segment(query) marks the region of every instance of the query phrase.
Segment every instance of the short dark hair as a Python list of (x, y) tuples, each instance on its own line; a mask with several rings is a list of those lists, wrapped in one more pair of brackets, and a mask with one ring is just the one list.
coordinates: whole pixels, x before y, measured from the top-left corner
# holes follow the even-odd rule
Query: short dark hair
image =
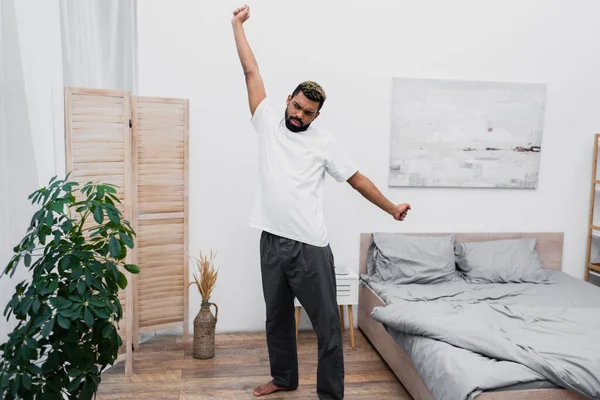
[(301, 90), (308, 99), (319, 103), (318, 109), (321, 109), (326, 99), (326, 94), (322, 87), (317, 83), (313, 81), (304, 81), (298, 85), (292, 94), (292, 97), (296, 96)]

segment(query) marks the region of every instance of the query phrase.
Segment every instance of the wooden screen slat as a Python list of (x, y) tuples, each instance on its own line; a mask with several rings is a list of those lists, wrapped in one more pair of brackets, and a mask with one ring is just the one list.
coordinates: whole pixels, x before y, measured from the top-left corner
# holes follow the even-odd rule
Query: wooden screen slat
[(135, 341), (140, 332), (178, 323), (183, 324), (185, 340), (187, 339), (188, 313), (187, 285), (188, 281), (188, 258), (186, 253), (188, 246), (188, 152), (189, 106), (187, 100), (146, 97), (133, 97), (132, 101), (134, 206), (134, 221), (137, 233), (135, 258), (141, 272), (136, 278), (134, 336)]
[[(144, 220), (138, 222), (138, 239), (139, 247), (137, 255), (140, 272), (138, 279), (138, 288), (136, 304), (140, 330), (148, 326), (147, 314), (155, 312), (157, 307), (163, 304), (176, 304), (180, 307), (167, 307), (162, 310), (165, 322), (172, 322), (183, 321), (184, 314), (182, 293), (184, 284), (184, 261), (186, 257), (183, 244), (184, 228), (183, 220)], [(163, 232), (155, 229), (157, 225), (165, 229)]]
[[(71, 172), (70, 179), (76, 181), (82, 186), (88, 182), (113, 184), (118, 186), (118, 196), (122, 203), (117, 205), (126, 220), (132, 221), (132, 181), (131, 177), (132, 159), (132, 144), (129, 123), (131, 113), (130, 98), (128, 92), (75, 88), (66, 87), (65, 92), (65, 120), (66, 172)], [(123, 310), (123, 318), (119, 323), (119, 334), (124, 344), (119, 351), (120, 358), (124, 357), (126, 361), (126, 375), (130, 375), (132, 371), (133, 313), (133, 287), (129, 284), (125, 291), (120, 291), (119, 296)], [(133, 258), (130, 251), (125, 262), (130, 263)], [(129, 282), (133, 281), (131, 274), (124, 271)], [(91, 226), (96, 224), (91, 218), (85, 226)], [(78, 200), (84, 196), (78, 193)]]

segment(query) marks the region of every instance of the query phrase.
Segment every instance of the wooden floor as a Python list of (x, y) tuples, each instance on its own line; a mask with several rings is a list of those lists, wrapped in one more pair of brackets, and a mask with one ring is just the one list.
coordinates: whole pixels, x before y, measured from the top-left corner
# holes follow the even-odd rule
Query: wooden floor
[[(193, 359), (191, 342), (183, 343), (181, 337), (170, 335), (155, 336), (138, 347), (134, 354), (134, 376), (125, 378), (123, 362), (103, 373), (97, 400), (116, 399), (188, 400), (195, 399), (257, 399), (251, 394), (255, 386), (270, 381), (269, 364), (264, 333), (247, 334), (229, 334), (217, 335), (215, 357), (208, 360)], [(355, 330), (357, 348), (351, 349), (348, 330), (344, 335), (345, 371), (345, 399), (387, 399), (410, 400), (410, 396), (359, 330)], [(300, 377), (300, 386), (296, 391), (275, 393), (260, 399), (316, 399), (315, 385), (316, 381), (317, 355), (316, 337), (313, 332), (301, 332), (299, 336), (298, 352)]]

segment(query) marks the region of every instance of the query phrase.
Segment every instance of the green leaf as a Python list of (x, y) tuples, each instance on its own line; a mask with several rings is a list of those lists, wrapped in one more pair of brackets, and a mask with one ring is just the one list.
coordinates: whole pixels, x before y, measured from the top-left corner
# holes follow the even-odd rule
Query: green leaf
[(24, 388), (28, 390), (31, 390), (32, 386), (32, 382), (30, 377), (27, 373), (23, 373), (21, 377), (21, 382)]
[(47, 212), (46, 216), (46, 220), (45, 222), (47, 226), (52, 226), (54, 222), (53, 213), (51, 210)]
[(37, 314), (39, 310), (41, 305), (40, 301), (38, 297), (36, 297), (33, 302), (32, 307), (33, 312)]
[(12, 392), (13, 397), (16, 397), (20, 386), (20, 375), (16, 375), (15, 378), (12, 383), (11, 394)]
[(79, 297), (74, 295), (70, 295), (68, 299), (74, 303), (82, 303), (82, 299)]
[(67, 309), (73, 305), (73, 304), (74, 303), (69, 300), (62, 297), (56, 297), (55, 300), (51, 298), (51, 303), (55, 304), (55, 307), (60, 310), (62, 310)]
[(88, 300), (89, 304), (90, 304), (96, 307), (105, 307), (106, 303), (95, 295)]
[(118, 298), (114, 301), (114, 305), (117, 311), (117, 313), (119, 317), (119, 319), (122, 318), (123, 311), (122, 308), (120, 300)]
[(69, 255), (65, 255), (67, 256), (63, 257), (60, 263), (60, 266), (65, 270), (67, 270), (69, 267), (70, 261), (70, 257)]
[(27, 371), (32, 375), (34, 376), (43, 375), (42, 369), (38, 366), (34, 364), (29, 364), (27, 367)]
[(23, 314), (27, 314), (29, 312), (29, 308), (30, 309), (34, 299), (31, 297), (25, 297), (25, 298), (21, 305), (21, 310)]
[(60, 304), (59, 299), (59, 297), (53, 297), (49, 299), (49, 302), (54, 308), (58, 308)]
[(82, 400), (91, 400), (93, 396), (95, 389), (94, 384), (91, 382), (86, 380), (83, 384), (83, 386), (81, 390), (79, 399)]
[(102, 332), (102, 337), (105, 339), (109, 338), (112, 333), (115, 330), (115, 326), (111, 323), (109, 323), (105, 325)]
[(72, 230), (73, 226), (72, 221), (68, 219), (63, 223), (62, 227), (63, 231), (68, 232)]
[(90, 267), (94, 273), (95, 273), (100, 276), (102, 276), (104, 271), (103, 270), (103, 265), (99, 262), (94, 260), (90, 263)]
[(80, 278), (84, 273), (83, 268), (79, 266), (79, 267), (74, 268), (72, 273), (71, 275), (71, 279), (76, 280)]
[(26, 346), (30, 348), (30, 349), (37, 350), (38, 346), (38, 342), (33, 338), (27, 338), (25, 342)]
[(111, 236), (110, 240), (109, 241), (109, 249), (111, 257), (116, 258), (118, 257), (121, 251), (121, 245), (117, 238), (115, 236)]
[(113, 186), (107, 184), (105, 187), (106, 192), (112, 194), (116, 194), (117, 192), (116, 188)]
[(121, 245), (121, 251), (118, 256), (117, 259), (121, 260), (126, 258), (127, 254), (127, 247), (123, 245)]
[(120, 232), (119, 235), (121, 239), (125, 245), (132, 249), (134, 248), (134, 242), (131, 236), (122, 232)]
[(79, 386), (80, 386), (83, 376), (84, 375), (79, 375), (69, 383), (67, 389), (69, 392), (70, 393), (74, 393)]
[(110, 195), (107, 195), (107, 197), (105, 197), (105, 202), (110, 205), (115, 206), (115, 205), (114, 201), (110, 198)]
[(115, 203), (120, 204), (118, 203), (122, 203), (121, 202), (117, 196), (113, 194), (110, 194), (104, 199), (108, 202), (114, 206)]
[(26, 346), (21, 346), (20, 349), (19, 355), (22, 361), (27, 361), (35, 357), (35, 351), (32, 349)]
[(48, 337), (48, 336), (52, 331), (54, 327), (55, 318), (52, 318), (48, 320), (48, 321), (44, 326), (41, 331), (41, 335), (44, 337)]
[(41, 375), (43, 374), (42, 369), (38, 366), (34, 364), (31, 364), (27, 366), (27, 369), (31, 374), (36, 375)]
[(127, 286), (127, 280), (125, 276), (122, 272), (118, 271), (117, 272), (118, 277), (117, 279), (117, 283), (120, 288), (124, 290)]
[[(58, 376), (54, 376), (49, 379), (46, 380), (46, 382), (50, 389), (51, 389), (57, 393), (60, 393), (62, 390), (60, 379), (59, 380)], [(62, 395), (58, 398), (63, 399)]]
[(105, 264), (108, 271), (111, 272), (111, 271), (113, 272), (117, 269), (115, 265), (112, 261), (108, 260), (107, 260)]
[(85, 273), (86, 283), (87, 287), (93, 287), (93, 285), (96, 280), (96, 279), (92, 273), (89, 269), (86, 269), (86, 275)]
[(27, 254), (25, 254), (24, 258), (25, 266), (28, 267), (31, 265), (31, 256), (28, 252)]
[(49, 353), (47, 358), (42, 368), (43, 372), (47, 375), (49, 372), (53, 371), (58, 368), (61, 362), (59, 354), (58, 355), (58, 350), (55, 350), (50, 353)]
[(94, 313), (97, 316), (102, 319), (107, 319), (109, 318), (109, 314), (103, 309), (94, 307), (90, 307), (90, 308)]
[(12, 298), (7, 305), (6, 309), (10, 308), (14, 308), (18, 306), (20, 303), (19, 298), (17, 294), (14, 294)]
[(50, 293), (53, 293), (58, 289), (59, 283), (58, 279), (55, 279), (50, 283), (49, 288)]
[(70, 320), (60, 315), (57, 316), (59, 325), (60, 326), (64, 329), (69, 329), (71, 325), (71, 324)]
[(83, 372), (79, 369), (75, 367), (73, 368), (72, 368), (68, 371), (68, 375), (71, 377), (77, 377), (81, 375), (82, 373)]
[(77, 290), (79, 294), (79, 295), (83, 297), (87, 289), (87, 287), (85, 283), (85, 281), (81, 280), (80, 279), (77, 285)]
[(62, 202), (56, 201), (58, 202), (53, 203), (51, 207), (52, 211), (54, 211), (59, 214), (62, 214), (64, 211), (64, 206)]
[(95, 324), (94, 323), (95, 320), (93, 315), (89, 308), (85, 308), (84, 315), (84, 319), (86, 324), (90, 327), (91, 327)]
[(103, 223), (104, 215), (102, 208), (99, 206), (95, 206), (93, 212), (94, 220), (99, 224)]
[(77, 304), (79, 305), (75, 305), (75, 307), (63, 310), (60, 311), (59, 315), (72, 320), (78, 318), (81, 314), (82, 304)]
[(10, 376), (8, 372), (4, 372), (2, 375), (2, 378), (0, 382), (0, 387), (3, 388), (8, 388), (10, 383)]
[(106, 212), (109, 217), (110, 221), (114, 223), (115, 224), (120, 224), (120, 219), (117, 208), (112, 207), (110, 207), (106, 209)]
[(106, 295), (108, 294), (106, 289), (102, 283), (96, 280), (92, 282), (92, 286), (102, 295)]
[(101, 239), (97, 236), (100, 236), (102, 231), (101, 229), (95, 229), (91, 231), (90, 236), (91, 239), (93, 243), (96, 243), (95, 249), (99, 247), (97, 245), (100, 240)]
[(137, 265), (133, 264), (125, 264), (124, 267), (126, 270), (133, 274), (138, 274), (140, 271), (139, 267)]
[(40, 312), (37, 314), (35, 316), (30, 324), (29, 334), (33, 335), (36, 334), (41, 327), (46, 323), (51, 316), (52, 312), (49, 307), (44, 305), (40, 307)]
[(79, 303), (78, 304), (74, 304), (69, 310), (71, 312), (72, 316), (71, 318), (79, 318), (83, 309), (83, 304)]

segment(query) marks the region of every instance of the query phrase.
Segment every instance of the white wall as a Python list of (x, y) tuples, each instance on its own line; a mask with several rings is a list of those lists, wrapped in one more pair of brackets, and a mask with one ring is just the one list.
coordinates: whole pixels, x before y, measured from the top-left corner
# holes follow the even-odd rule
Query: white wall
[[(309, 0), (298, 3), (259, 0), (250, 4), (252, 17), (245, 27), (261, 69), (269, 96), (278, 101), (283, 112), (285, 98), (301, 80), (312, 79), (322, 83), (329, 97), (317, 124), (331, 129), (361, 169), (395, 202), (409, 202), (414, 210), (403, 224), (399, 224), (363, 199), (348, 186), (327, 181), (325, 210), (333, 250), (337, 260), (357, 269), (359, 232), (385, 231), (424, 232), (497, 231), (560, 231), (565, 232), (564, 271), (577, 277), (583, 276), (592, 156), (593, 134), (600, 131), (597, 100), (600, 96), (600, 27), (596, 20), (600, 12), (600, 2), (589, 0), (566, 2), (558, 0), (509, 2), (475, 0), (414, 2), (394, 0), (328, 2)], [(264, 328), (264, 307), (260, 277), (258, 245), (259, 233), (246, 226), (256, 183), (256, 142), (249, 119), (244, 81), (235, 48), (230, 21), (231, 11), (242, 4), (228, 0), (214, 2), (145, 0), (138, 5), (139, 41), (139, 78), (141, 95), (184, 97), (190, 98), (190, 206), (190, 250), (218, 248), (221, 270), (213, 300), (220, 308), (218, 331), (260, 330)], [(538, 190), (398, 188), (387, 188), (390, 121), (391, 77), (403, 77), (548, 83), (548, 94)], [(199, 308), (199, 295), (192, 293), (190, 315), (194, 317)]]

